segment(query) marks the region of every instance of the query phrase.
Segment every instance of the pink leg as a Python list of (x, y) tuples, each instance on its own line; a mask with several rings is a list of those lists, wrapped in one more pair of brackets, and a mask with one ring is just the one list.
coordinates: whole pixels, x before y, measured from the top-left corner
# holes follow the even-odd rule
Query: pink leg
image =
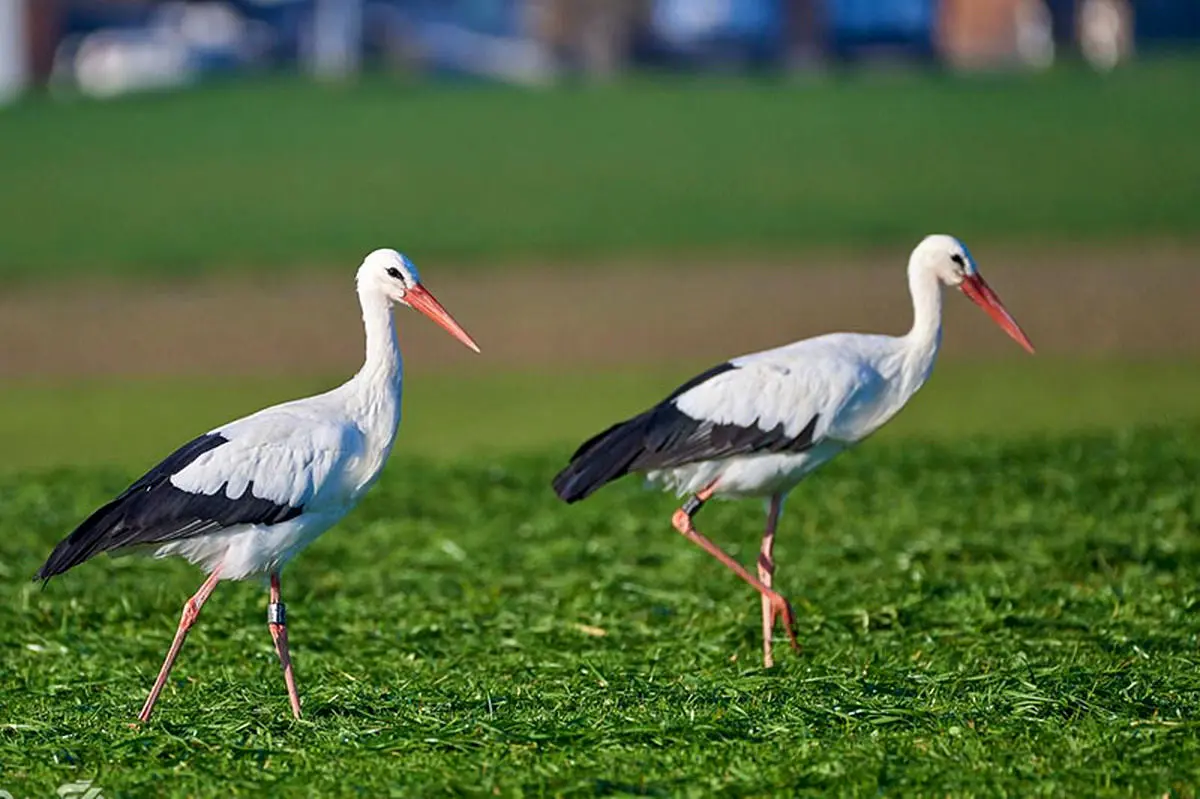
[[(772, 555), (775, 532), (782, 506), (782, 496), (777, 494), (771, 498), (767, 521), (757, 565), (758, 577), (764, 586), (771, 588), (775, 565)], [(773, 664), (772, 637), (776, 611), (765, 593), (762, 597), (763, 648), (764, 668), (771, 668)]]
[(219, 565), (205, 581), (195, 595), (185, 603), (180, 621), (175, 637), (153, 687), (138, 717), (140, 722), (148, 721), (158, 698), (177, 657), (189, 630), (198, 617), (201, 609), (219, 582), (221, 568)]
[(754, 577), (741, 565), (695, 529), (692, 523), (692, 515), (713, 495), (713, 486), (708, 486), (674, 513), (672, 520), (673, 526), (688, 539), (699, 545), (759, 592), (774, 614), (782, 614), (785, 626), (792, 646), (797, 652), (800, 648), (795, 630), (796, 623), (794, 611), (786, 599), (759, 580)]
[(283, 671), (293, 715), (297, 719), (301, 718), (300, 704), (288, 645), (285, 610), (281, 597), (279, 573), (272, 573), (270, 577), (270, 603), (268, 611), (269, 627)]

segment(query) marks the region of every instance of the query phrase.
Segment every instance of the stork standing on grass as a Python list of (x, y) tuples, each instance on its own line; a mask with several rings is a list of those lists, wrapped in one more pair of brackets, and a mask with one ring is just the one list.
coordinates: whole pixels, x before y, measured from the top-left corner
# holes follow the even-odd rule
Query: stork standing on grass
[(477, 344), (421, 284), (414, 263), (392, 249), (370, 252), (358, 269), (356, 281), (366, 334), (366, 356), (362, 368), (348, 382), (324, 394), (271, 407), (214, 429), (182, 446), (110, 502), (97, 510), (56, 547), (34, 578), (46, 581), (103, 551), (149, 548), (158, 558), (177, 554), (200, 566), (210, 576), (186, 603), (173, 643), (138, 719), (147, 721), (188, 632), (220, 579), (241, 580), (260, 573), (270, 575), (268, 623), (284, 673), (293, 716), (301, 714), (287, 640), (285, 610), (280, 591), (280, 572), (287, 562), (350, 511), (376, 480), (392, 448), (400, 419), (402, 366), (391, 307), (396, 303), (419, 310), (477, 353)]
[[(585, 498), (605, 484), (629, 473), (643, 473), (651, 483), (691, 496), (673, 515), (672, 524), (679, 532), (718, 559), (761, 594), (764, 666), (773, 666), (771, 638), (777, 616), (781, 616), (792, 646), (798, 650), (794, 612), (789, 602), (772, 588), (774, 534), (786, 494), (808, 474), (841, 452), (870, 435), (891, 419), (929, 378), (941, 340), (942, 285), (958, 287), (1020, 345), (1033, 354), (1033, 345), (978, 271), (975, 261), (963, 243), (947, 235), (930, 235), (916, 247), (908, 263), (908, 280), (914, 311), (913, 328), (904, 336), (834, 333), (729, 360), (689, 380), (654, 407), (605, 430), (582, 444), (552, 483), (557, 495), (569, 504)], [(713, 496), (769, 498), (769, 509), (758, 561), (757, 578), (695, 529), (692, 520), (701, 507)]]

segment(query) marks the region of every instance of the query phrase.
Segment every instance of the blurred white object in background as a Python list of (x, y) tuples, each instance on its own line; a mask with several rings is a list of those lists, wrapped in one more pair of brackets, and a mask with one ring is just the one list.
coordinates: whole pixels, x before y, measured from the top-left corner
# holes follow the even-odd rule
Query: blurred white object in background
[(0, 105), (14, 100), (26, 89), (30, 76), (29, 64), (25, 36), (26, 27), (25, 8), (26, 0), (0, 0)]
[(1083, 55), (1094, 68), (1105, 71), (1112, 69), (1131, 55), (1133, 48), (1133, 15), (1129, 0), (1084, 0), (1079, 12), (1078, 25), (1078, 37)]
[(729, 18), (732, 12), (731, 0), (660, 0), (653, 8), (652, 19), (653, 25), (663, 38), (676, 45), (687, 45), (710, 34)]
[(232, 6), (218, 2), (188, 4), (180, 3), (168, 3), (163, 5), (156, 19), (156, 27), (171, 32), (197, 48), (209, 50), (226, 49), (236, 49), (246, 35), (246, 21)]
[(310, 71), (320, 79), (339, 80), (353, 76), (359, 71), (363, 34), (363, 0), (314, 0), (307, 52), (307, 58)]
[(63, 41), (56, 52), (54, 70), (56, 83), (69, 85), (90, 96), (105, 98), (130, 92), (182, 86), (198, 79), (202, 73), (235, 64), (244, 66), (253, 63), (259, 53), (262, 34), (229, 3), (214, 2), (164, 2), (157, 7), (149, 25), (137, 28), (104, 28)]
[(74, 59), (74, 81), (82, 92), (95, 97), (106, 98), (132, 91), (176, 86), (187, 82), (191, 76), (186, 52), (175, 43), (138, 31), (104, 30), (87, 36), (80, 44)]
[(548, 85), (554, 81), (554, 65), (552, 59), (536, 41), (478, 33), (458, 26), (436, 24), (427, 26), (424, 31), (426, 47), (442, 58), (453, 62), (457, 67), (470, 73), (501, 79), (517, 84), (531, 86)]
[(1050, 10), (1043, 0), (1024, 0), (1016, 7), (1014, 21), (1016, 50), (1019, 61), (1024, 65), (1038, 69), (1044, 69), (1052, 66), (1056, 55), (1056, 49), (1053, 34), (1053, 22)]

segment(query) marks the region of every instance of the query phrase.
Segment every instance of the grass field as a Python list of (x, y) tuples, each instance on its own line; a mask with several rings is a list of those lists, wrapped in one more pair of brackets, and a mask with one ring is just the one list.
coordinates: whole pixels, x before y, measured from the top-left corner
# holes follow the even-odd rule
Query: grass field
[(645, 81), (604, 89), (537, 92), (473, 87), (452, 91), (374, 80), (340, 91), (274, 79), (100, 104), (31, 102), (4, 112), (0, 135), (0, 217), (21, 222), (6, 227), (0, 277), (49, 277), (95, 273), (160, 274), (266, 266), (330, 266), (380, 244), (398, 245), (428, 258), (491, 264), (517, 259), (693, 252), (793, 252), (802, 247), (911, 246), (913, 237), (933, 229), (952, 230), (972, 242), (1196, 238), (1200, 183), (1200, 149), (1195, 146), (1200, 104), (1185, 101), (1200, 78), (1200, 60), (1145, 61), (1105, 77), (1068, 67), (1041, 76), (933, 77), (929, 75), (846, 77), (806, 86), (768, 81)]
[[(971, 439), (943, 444), (896, 439), (867, 443), (797, 489), (784, 516), (776, 582), (796, 603), (805, 650), (766, 674), (758, 666), (758, 599), (668, 527), (671, 500), (627, 482), (572, 508), (558, 504), (546, 485), (566, 451), (442, 465), (401, 455), (360, 510), (293, 564), (283, 582), (306, 719), (292, 723), (263, 618), (265, 591), (251, 584), (222, 585), (206, 608), (149, 728), (129, 729), (197, 574), (185, 565), (128, 558), (90, 563), (41, 589), (27, 580), (51, 546), (82, 514), (125, 484), (123, 470), (60, 470), (0, 478), (0, 769), (0, 788), (19, 796), (48, 794), (64, 782), (90, 778), (107, 796), (347, 795), (884, 795), (1195, 796), (1200, 773), (1197, 730), (1200, 551), (1200, 427), (1176, 424), (1109, 433)], [(747, 563), (756, 550), (762, 515), (757, 503), (717, 503), (698, 517), (700, 526)]]

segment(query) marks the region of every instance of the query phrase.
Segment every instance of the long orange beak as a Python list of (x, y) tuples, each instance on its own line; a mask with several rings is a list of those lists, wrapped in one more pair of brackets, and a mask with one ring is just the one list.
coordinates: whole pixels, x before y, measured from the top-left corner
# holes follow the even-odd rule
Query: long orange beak
[(469, 348), (478, 353), (480, 349), (472, 338), (429, 291), (420, 285), (416, 285), (405, 293), (404, 299), (410, 306), (424, 314)]
[(967, 277), (960, 286), (964, 294), (979, 306), (1012, 338), (1031, 354), (1035, 352), (1034, 347), (1020, 326), (1004, 306), (999, 297), (977, 272)]

